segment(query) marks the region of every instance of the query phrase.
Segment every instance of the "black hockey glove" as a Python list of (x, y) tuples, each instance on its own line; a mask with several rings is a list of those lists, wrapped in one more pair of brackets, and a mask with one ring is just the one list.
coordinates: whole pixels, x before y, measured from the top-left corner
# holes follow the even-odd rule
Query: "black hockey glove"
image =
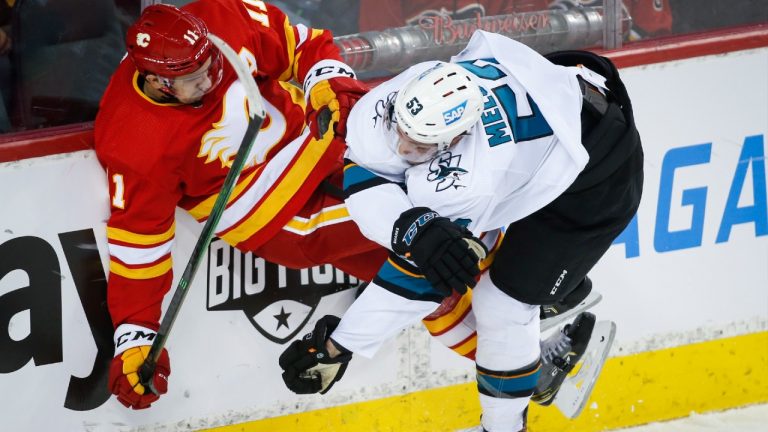
[(334, 384), (342, 378), (352, 357), (352, 353), (340, 347), (336, 347), (343, 353), (331, 359), (326, 347), (326, 342), (339, 323), (341, 318), (327, 314), (317, 322), (313, 331), (305, 335), (299, 340), (292, 342), (279, 358), (279, 364), (284, 371), (282, 377), (287, 387), (296, 394), (327, 393)]
[(413, 261), (428, 281), (438, 290), (447, 296), (454, 290), (464, 295), (468, 287), (475, 287), (476, 277), (480, 272), (478, 264), (487, 255), (487, 250), (481, 241), (466, 228), (449, 220), (426, 207), (416, 207), (402, 213), (393, 226), (392, 247), (394, 252)]

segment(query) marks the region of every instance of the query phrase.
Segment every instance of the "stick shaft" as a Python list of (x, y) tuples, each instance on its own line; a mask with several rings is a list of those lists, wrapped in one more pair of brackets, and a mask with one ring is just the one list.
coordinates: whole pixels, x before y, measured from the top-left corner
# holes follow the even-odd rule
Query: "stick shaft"
[(208, 218), (196, 243), (190, 258), (181, 277), (152, 344), (147, 358), (139, 370), (140, 382), (154, 393), (158, 394), (154, 386), (153, 378), (156, 365), (162, 351), (199, 266), (205, 255), (219, 221), (223, 214), (235, 184), (250, 154), (251, 149), (266, 115), (262, 99), (254, 80), (248, 69), (234, 51), (222, 40), (209, 33), (209, 38), (219, 49), (235, 70), (239, 79), (245, 88), (249, 103), (249, 122), (239, 148)]

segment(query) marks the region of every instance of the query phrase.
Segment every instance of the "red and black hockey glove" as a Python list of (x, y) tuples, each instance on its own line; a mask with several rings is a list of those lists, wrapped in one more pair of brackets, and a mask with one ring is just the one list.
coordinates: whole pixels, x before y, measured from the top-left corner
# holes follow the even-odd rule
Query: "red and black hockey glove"
[(309, 89), (307, 93), (306, 122), (309, 126), (315, 128), (315, 136), (323, 135), (328, 126), (318, 122), (318, 115), (325, 107), (331, 111), (331, 120), (336, 136), (344, 137), (346, 133), (346, 123), (351, 109), (354, 105), (369, 89), (365, 84), (355, 78), (351, 68), (341, 62), (330, 60), (325, 60), (314, 66), (305, 79), (305, 89)]
[(463, 295), (468, 287), (475, 287), (476, 279), (480, 272), (479, 263), (488, 254), (485, 245), (466, 228), (449, 220), (426, 207), (416, 207), (402, 213), (393, 226), (392, 241), (392, 251), (412, 261), (417, 266), (424, 276), (435, 288), (446, 296), (451, 295), (453, 289)]
[(115, 343), (116, 347), (115, 356), (111, 363), (108, 381), (110, 392), (115, 395), (120, 403), (129, 408), (137, 409), (145, 409), (167, 392), (170, 369), (170, 363), (167, 350), (163, 350), (157, 362), (153, 382), (155, 388), (159, 394), (155, 394), (141, 384), (138, 372), (148, 355), (152, 342), (156, 335), (156, 331), (143, 327), (130, 324), (122, 324), (115, 330)]
[(334, 384), (342, 378), (352, 357), (352, 353), (334, 344), (334, 346), (342, 353), (332, 359), (326, 347), (326, 343), (340, 322), (340, 318), (330, 315), (326, 315), (317, 322), (313, 331), (305, 335), (299, 340), (292, 342), (279, 358), (279, 364), (284, 371), (282, 377), (287, 387), (296, 394), (327, 393)]

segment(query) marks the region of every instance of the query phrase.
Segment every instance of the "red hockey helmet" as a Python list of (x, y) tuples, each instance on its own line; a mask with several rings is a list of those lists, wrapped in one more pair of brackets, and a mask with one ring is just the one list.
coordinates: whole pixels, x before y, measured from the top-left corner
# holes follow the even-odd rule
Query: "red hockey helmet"
[(133, 61), (140, 73), (145, 74), (149, 73), (168, 78), (173, 78), (194, 72), (204, 65), (209, 57), (213, 56), (212, 63), (209, 74), (215, 87), (221, 77), (221, 54), (207, 37), (208, 31), (206, 24), (200, 19), (188, 12), (168, 4), (157, 4), (145, 8), (138, 20), (127, 30), (126, 43), (129, 56)]

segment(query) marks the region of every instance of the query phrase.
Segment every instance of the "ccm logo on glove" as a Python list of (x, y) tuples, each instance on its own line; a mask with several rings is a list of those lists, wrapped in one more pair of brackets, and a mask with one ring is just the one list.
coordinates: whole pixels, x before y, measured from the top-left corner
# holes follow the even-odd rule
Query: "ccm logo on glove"
[(155, 330), (132, 324), (121, 324), (115, 331), (114, 339), (116, 348), (114, 357), (111, 362), (108, 382), (111, 393), (115, 395), (120, 403), (127, 407), (135, 409), (145, 409), (167, 392), (168, 384), (168, 377), (171, 373), (168, 352), (164, 348), (158, 360), (153, 377), (153, 384), (158, 394), (153, 393), (147, 389), (140, 383), (139, 370), (144, 363), (148, 355), (156, 334)]
[(487, 251), (485, 245), (466, 228), (444, 217), (426, 207), (415, 207), (402, 213), (393, 225), (391, 249), (399, 255), (411, 260), (435, 289), (445, 296), (451, 295), (454, 290), (461, 294), (465, 293), (468, 287), (474, 287), (479, 273), (479, 262), (486, 257)]

